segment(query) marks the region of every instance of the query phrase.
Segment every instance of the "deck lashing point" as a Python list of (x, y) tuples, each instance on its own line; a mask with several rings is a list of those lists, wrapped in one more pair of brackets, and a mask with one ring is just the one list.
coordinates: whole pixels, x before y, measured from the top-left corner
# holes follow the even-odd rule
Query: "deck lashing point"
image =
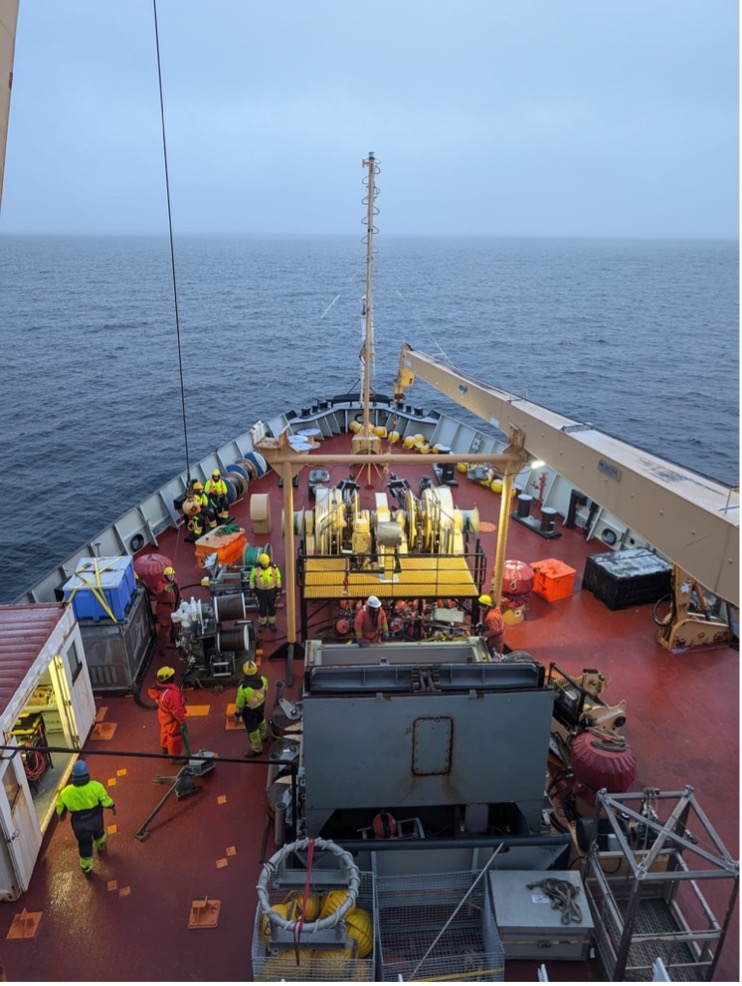
[(188, 926), (189, 929), (207, 928), (217, 927), (221, 909), (221, 900), (211, 900), (206, 897), (202, 899), (194, 900), (191, 905)]

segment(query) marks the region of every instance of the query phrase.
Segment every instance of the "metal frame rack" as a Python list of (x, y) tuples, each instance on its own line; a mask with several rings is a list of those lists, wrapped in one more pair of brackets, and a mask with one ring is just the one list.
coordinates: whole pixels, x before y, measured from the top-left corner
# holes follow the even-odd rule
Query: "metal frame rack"
[[(674, 981), (711, 981), (738, 896), (739, 862), (731, 857), (695, 799), (692, 786), (681, 792), (662, 792), (648, 788), (639, 793), (609, 794), (604, 790), (598, 793), (584, 875), (584, 885), (595, 923), (597, 951), (610, 981), (652, 981), (652, 964), (659, 956)], [(729, 889), (724, 917), (719, 921), (701, 891), (702, 883), (721, 905)], [(727, 888), (708, 884), (726, 880), (732, 885)], [(599, 849), (599, 842), (610, 849)], [(606, 841), (605, 828), (611, 831)]]

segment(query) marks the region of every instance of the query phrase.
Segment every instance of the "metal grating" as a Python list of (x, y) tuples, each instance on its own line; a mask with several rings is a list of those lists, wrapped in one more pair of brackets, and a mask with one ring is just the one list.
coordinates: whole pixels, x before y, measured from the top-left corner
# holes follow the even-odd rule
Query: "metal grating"
[[(252, 939), (252, 969), (254, 982), (279, 982), (374, 981), (375, 947), (373, 943), (373, 928), (376, 924), (374, 907), (373, 874), (361, 872), (359, 890), (356, 907), (366, 912), (372, 919), (372, 946), (370, 954), (358, 957), (358, 939), (340, 934), (338, 943), (332, 946), (314, 941), (311, 932), (303, 933), (296, 947), (273, 947), (265, 941), (261, 932), (261, 925), (264, 914), (260, 905), (257, 910)], [(287, 890), (283, 888), (269, 891), (269, 899), (272, 907), (287, 900)], [(310, 889), (310, 894), (321, 895), (328, 892), (327, 884)], [(352, 921), (352, 915), (349, 911), (347, 918)]]
[(303, 593), (306, 600), (321, 599), (361, 598), (373, 593), (382, 599), (429, 597), (442, 597), (471, 598), (480, 595), (464, 556), (439, 555), (421, 556), (400, 555), (399, 570), (394, 573), (394, 578), (387, 581), (377, 574), (361, 571), (346, 572), (346, 560), (342, 557), (313, 556), (303, 559)]
[(401, 877), (378, 877), (376, 885), (377, 911), (376, 927), (381, 981), (504, 981), (504, 951), (494, 924), (484, 920), (485, 880), (477, 884), (461, 907), (461, 903), (477, 876), (467, 871), (447, 874), (423, 874)]
[[(630, 982), (653, 981), (653, 964), (657, 958), (661, 958), (673, 981), (691, 982), (706, 981), (707, 977), (704, 965), (699, 963), (689, 946), (681, 941), (673, 941), (672, 937), (680, 930), (665, 901), (661, 898), (640, 900), (634, 928), (634, 936), (649, 936), (647, 941), (632, 940), (623, 981)], [(615, 967), (617, 954), (621, 939), (621, 931), (612, 916), (609, 908), (605, 908), (595, 925), (597, 949), (604, 969), (611, 975)], [(628, 906), (628, 900), (617, 900), (617, 905), (625, 917)]]

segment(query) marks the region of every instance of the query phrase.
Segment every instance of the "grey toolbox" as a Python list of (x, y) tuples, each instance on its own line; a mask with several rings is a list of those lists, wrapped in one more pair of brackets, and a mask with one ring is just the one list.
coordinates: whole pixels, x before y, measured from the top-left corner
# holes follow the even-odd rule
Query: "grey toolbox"
[[(485, 921), (493, 920), (499, 932), (506, 959), (583, 960), (587, 958), (592, 941), (594, 927), (580, 874), (570, 870), (504, 870), (489, 872), (485, 902)], [(569, 924), (562, 923), (563, 911), (552, 907), (552, 902), (541, 887), (528, 888), (529, 884), (548, 880), (568, 881), (579, 889), (574, 899), (580, 913), (579, 921), (571, 920)]]

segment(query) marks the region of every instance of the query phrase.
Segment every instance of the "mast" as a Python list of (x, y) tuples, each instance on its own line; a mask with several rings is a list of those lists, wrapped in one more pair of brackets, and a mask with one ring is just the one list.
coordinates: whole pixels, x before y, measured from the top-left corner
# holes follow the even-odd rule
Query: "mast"
[(0, 0), (0, 202), (2, 198), (2, 192), (12, 84), (16, 33), (18, 16), (19, 0)]
[(367, 206), (367, 212), (363, 221), (367, 228), (365, 239), (366, 249), (366, 260), (365, 292), (362, 302), (362, 316), (364, 320), (364, 343), (362, 351), (362, 398), (363, 420), (360, 428), (353, 437), (351, 445), (353, 453), (376, 454), (380, 452), (380, 438), (374, 434), (371, 419), (371, 366), (374, 358), (373, 339), (373, 261), (375, 249), (373, 242), (374, 235), (378, 231), (374, 223), (374, 217), (379, 213), (374, 204), (378, 192), (375, 182), (375, 177), (379, 170), (373, 152), (370, 152), (368, 158), (362, 162), (367, 171), (367, 194), (363, 201)]

